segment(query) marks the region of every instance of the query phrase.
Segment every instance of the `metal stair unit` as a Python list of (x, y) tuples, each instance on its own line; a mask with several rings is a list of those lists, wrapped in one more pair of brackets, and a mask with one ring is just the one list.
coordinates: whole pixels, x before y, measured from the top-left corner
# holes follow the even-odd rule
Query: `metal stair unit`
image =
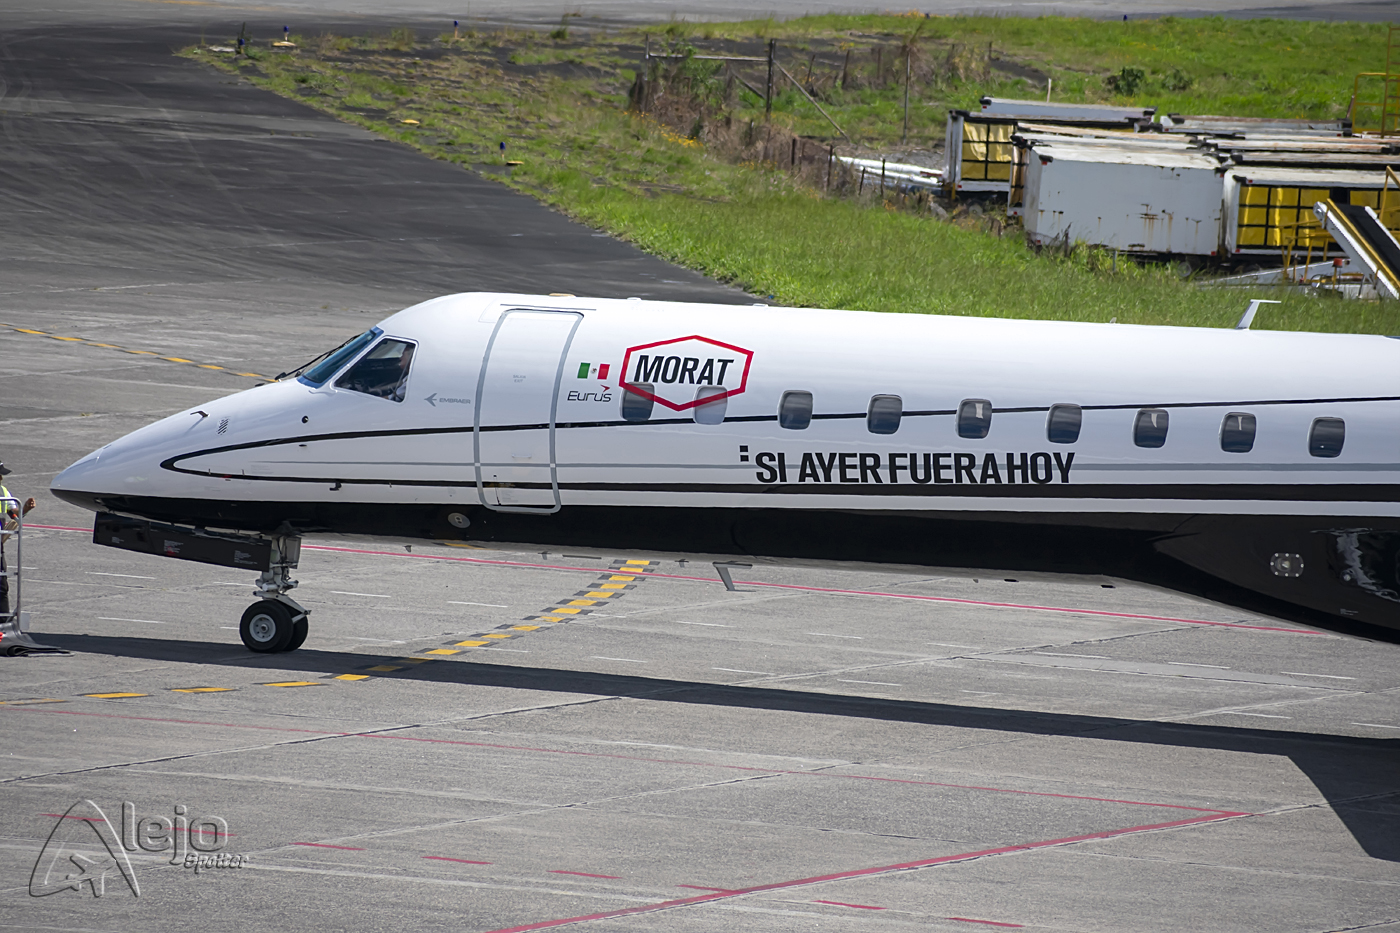
[(1337, 243), (1355, 265), (1363, 270), (1381, 296), (1400, 300), (1400, 244), (1382, 218), (1388, 219), (1397, 210), (1388, 208), (1389, 182), (1397, 179), (1393, 171), (1387, 169), (1387, 186), (1382, 192), (1379, 214), (1368, 206), (1336, 203), (1329, 198), (1315, 203), (1314, 212), (1323, 228)]

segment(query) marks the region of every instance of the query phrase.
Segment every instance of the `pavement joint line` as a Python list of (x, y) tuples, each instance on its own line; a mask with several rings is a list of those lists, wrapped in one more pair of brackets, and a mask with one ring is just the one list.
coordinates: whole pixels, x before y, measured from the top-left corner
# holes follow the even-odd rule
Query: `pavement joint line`
[(132, 349), (99, 342), (80, 337), (63, 336), (3, 322), (0, 326), (21, 334), (44, 337), (58, 341), (72, 343), (79, 343), (90, 347), (114, 350), (131, 354), (152, 356), (159, 360), (206, 369), (228, 372), (238, 376), (259, 379), (269, 383), (277, 380), (260, 374), (239, 372), (218, 365), (200, 363), (196, 361), (172, 356), (162, 356), (153, 351)]

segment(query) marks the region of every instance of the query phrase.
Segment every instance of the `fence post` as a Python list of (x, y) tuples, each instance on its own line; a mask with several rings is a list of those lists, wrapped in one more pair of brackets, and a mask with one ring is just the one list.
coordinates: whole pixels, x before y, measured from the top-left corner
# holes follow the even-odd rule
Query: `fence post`
[(771, 117), (773, 95), (774, 91), (774, 79), (776, 39), (769, 39), (767, 54), (767, 75), (765, 109), (765, 118)]
[(906, 79), (904, 91), (903, 110), (903, 130), (902, 143), (907, 145), (909, 117), (909, 96), (912, 71), (912, 45), (906, 49)]
[(834, 146), (830, 146), (829, 149), (828, 163), (825, 188), (829, 190), (831, 183), (831, 177), (834, 158)]

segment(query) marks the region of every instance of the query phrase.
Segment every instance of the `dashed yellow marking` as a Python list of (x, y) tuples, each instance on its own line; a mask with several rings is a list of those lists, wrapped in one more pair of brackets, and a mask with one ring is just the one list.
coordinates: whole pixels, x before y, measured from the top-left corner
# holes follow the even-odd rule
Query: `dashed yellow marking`
[(129, 698), (150, 696), (148, 694), (123, 692), (117, 692), (113, 693), (103, 693), (85, 694), (84, 697), (109, 699), (112, 698)]
[[(79, 343), (96, 348), (111, 349), (130, 354), (151, 356), (164, 361), (196, 366), (205, 369), (224, 372), (233, 372), (227, 368), (212, 364), (200, 364), (195, 361), (179, 357), (163, 356), (153, 351), (132, 349), (77, 337), (58, 335), (33, 329), (20, 327), (10, 324), (1, 325), (19, 333), (48, 337), (57, 341)], [(269, 382), (276, 381), (262, 374), (247, 372), (233, 373), (243, 377), (259, 379)]]
[(389, 672), (401, 670), (401, 667), (389, 665), (379, 665), (370, 667), (364, 669), (379, 672)]
[(23, 705), (47, 703), (55, 703), (68, 702), (64, 699), (54, 698), (33, 698), (31, 699), (23, 699), (4, 701), (0, 701), (0, 705)]
[(591, 606), (596, 604), (596, 600), (579, 599), (575, 599), (568, 602), (566, 605), (571, 606)]
[(555, 615), (544, 615), (536, 617), (539, 621), (552, 622), (564, 621), (562, 617)]
[(612, 581), (634, 581), (638, 578), (634, 576), (620, 575), (612, 575), (607, 578)]
[(626, 594), (619, 592), (608, 592), (586, 591), (580, 594), (585, 597), (589, 597), (599, 599), (608, 599), (618, 597)]
[(189, 693), (204, 693), (229, 692), (234, 688), (208, 687), (194, 687), (190, 688), (171, 688), (172, 692)]
[(406, 657), (397, 659), (396, 660), (402, 663), (417, 664), (425, 663), (429, 659), (416, 657)]
[(507, 639), (513, 637), (509, 634), (505, 633), (489, 633), (483, 636), (489, 639)]
[(480, 647), (489, 644), (489, 642), (478, 640), (471, 640), (469, 641), (464, 641), (456, 643), (456, 646), (463, 647)]
[(540, 629), (542, 626), (528, 625), (517, 625), (512, 627), (514, 630), (529, 631), (534, 631)]
[(580, 609), (568, 608), (564, 608), (552, 608), (546, 611), (556, 614), (576, 614), (580, 612)]
[(435, 655), (454, 655), (462, 652), (458, 650), (442, 648), (425, 651), (426, 654)]
[(637, 565), (645, 566), (651, 563), (649, 560), (627, 560), (624, 564), (631, 566), (639, 566)]
[(294, 687), (299, 687), (320, 686), (325, 684), (318, 681), (290, 681), (286, 682), (277, 682), (265, 683), (261, 685), (272, 687), (283, 687), (287, 688)]
[(369, 679), (369, 675), (349, 674), (336, 675), (333, 679), (345, 681), (357, 681)]
[(605, 583), (599, 585), (599, 589), (604, 590), (621, 590), (625, 589), (626, 584), (614, 583)]

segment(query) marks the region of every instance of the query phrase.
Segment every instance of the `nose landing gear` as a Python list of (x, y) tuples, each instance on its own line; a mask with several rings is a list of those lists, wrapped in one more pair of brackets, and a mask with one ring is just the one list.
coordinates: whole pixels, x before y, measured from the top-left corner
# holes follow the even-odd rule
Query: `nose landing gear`
[(272, 539), (272, 565), (260, 575), (256, 585), (260, 598), (243, 612), (239, 629), (241, 639), (247, 648), (260, 654), (295, 650), (303, 644), (308, 635), (308, 611), (287, 594), (299, 584), (290, 578), (290, 573), (298, 564), (301, 539), (295, 536), (277, 536)]

